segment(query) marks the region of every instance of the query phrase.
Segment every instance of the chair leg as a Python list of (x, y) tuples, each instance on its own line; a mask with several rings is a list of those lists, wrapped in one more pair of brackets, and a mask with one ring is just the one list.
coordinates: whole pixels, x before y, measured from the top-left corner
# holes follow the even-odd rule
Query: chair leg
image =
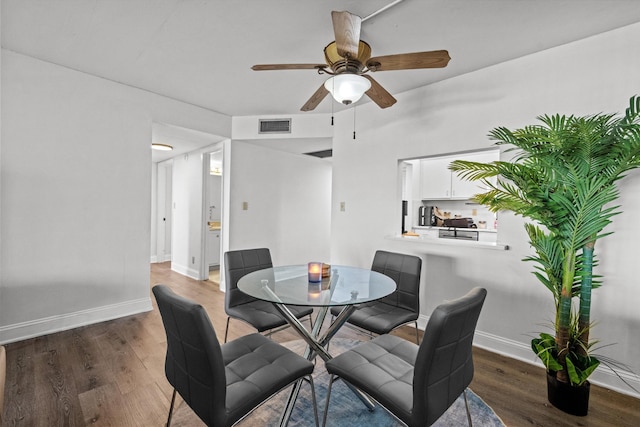
[(417, 345), (420, 345), (419, 335), (418, 328), (417, 320), (413, 321), (415, 322), (416, 341)]
[(314, 413), (315, 423), (316, 427), (319, 427), (319, 418), (318, 413), (317, 402), (314, 383), (311, 373), (308, 377), (308, 381), (311, 388), (312, 399), (313, 403)]
[(463, 392), (463, 393), (465, 404), (467, 415), (467, 416), (469, 427), (472, 427), (472, 423), (468, 401), (466, 391), (467, 391), (466, 388)]
[(326, 427), (326, 423), (329, 405), (332, 387), (333, 382), (334, 382), (337, 377), (338, 376), (332, 375), (331, 375), (327, 390), (327, 393), (324, 410), (323, 417), (322, 427)]
[(170, 427), (171, 420), (172, 416), (172, 412), (173, 412), (176, 395), (176, 389), (174, 388), (171, 402), (169, 410), (168, 418), (167, 420), (166, 427)]
[(224, 339), (224, 343), (228, 342), (227, 341), (228, 332), (229, 326), (230, 318), (228, 315), (227, 319), (225, 333)]

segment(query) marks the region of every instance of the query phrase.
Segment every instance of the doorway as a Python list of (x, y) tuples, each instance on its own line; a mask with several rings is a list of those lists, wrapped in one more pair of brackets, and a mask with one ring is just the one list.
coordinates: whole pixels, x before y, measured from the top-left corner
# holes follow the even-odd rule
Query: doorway
[(171, 261), (172, 247), (172, 174), (173, 174), (172, 161), (168, 161), (157, 163), (157, 223), (156, 227), (157, 231), (156, 246), (156, 262), (162, 262)]
[(208, 166), (205, 181), (205, 195), (204, 206), (206, 207), (205, 250), (205, 258), (208, 269), (208, 276), (210, 281), (219, 285), (220, 281), (221, 251), (222, 221), (222, 180), (223, 150), (218, 150), (205, 155), (205, 164)]

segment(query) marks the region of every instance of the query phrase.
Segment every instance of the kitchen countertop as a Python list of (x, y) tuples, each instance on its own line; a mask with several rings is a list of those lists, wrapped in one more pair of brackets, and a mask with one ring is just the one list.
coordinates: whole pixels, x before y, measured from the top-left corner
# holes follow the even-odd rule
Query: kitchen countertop
[(413, 226), (412, 228), (415, 230), (441, 230), (439, 229), (447, 230), (455, 228), (461, 231), (474, 231), (492, 233), (497, 233), (497, 229), (489, 228), (484, 229), (478, 228), (451, 227), (435, 226)]
[[(467, 247), (483, 249), (504, 250), (509, 250), (509, 245), (504, 243), (496, 242), (471, 241), (467, 240), (439, 238), (439, 237), (425, 235), (415, 236), (392, 235), (390, 236), (386, 236), (385, 239), (425, 245), (455, 246), (462, 247)], [(442, 227), (433, 227), (436, 228), (444, 228)]]

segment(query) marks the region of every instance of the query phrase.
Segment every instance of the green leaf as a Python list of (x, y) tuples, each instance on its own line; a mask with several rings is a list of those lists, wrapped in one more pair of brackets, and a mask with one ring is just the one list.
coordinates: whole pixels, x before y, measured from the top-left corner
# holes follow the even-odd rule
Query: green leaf
[(531, 343), (533, 350), (543, 363), (548, 370), (559, 371), (564, 369), (562, 365), (557, 361), (554, 355), (555, 349), (555, 341), (554, 337), (548, 334), (540, 334), (540, 338), (533, 339)]
[(566, 358), (567, 370), (568, 374), (572, 385), (580, 386), (586, 382), (588, 378), (595, 370), (598, 366), (600, 362), (594, 357), (588, 357), (588, 365), (583, 368), (582, 370), (578, 368), (570, 358)]

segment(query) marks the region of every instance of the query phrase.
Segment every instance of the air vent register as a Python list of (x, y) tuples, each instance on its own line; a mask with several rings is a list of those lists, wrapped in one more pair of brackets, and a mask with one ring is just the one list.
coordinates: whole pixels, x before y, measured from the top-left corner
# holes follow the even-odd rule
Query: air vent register
[(291, 133), (291, 119), (259, 119), (259, 133), (263, 134)]

